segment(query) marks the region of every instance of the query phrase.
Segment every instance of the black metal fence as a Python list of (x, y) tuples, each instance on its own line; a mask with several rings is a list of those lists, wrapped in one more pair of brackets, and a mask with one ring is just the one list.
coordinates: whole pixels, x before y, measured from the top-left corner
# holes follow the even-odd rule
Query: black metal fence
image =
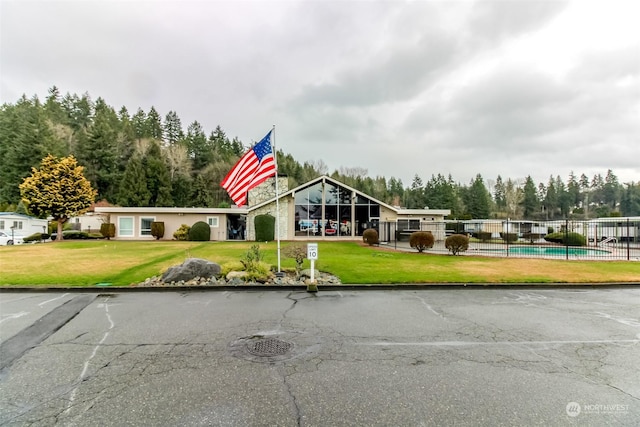
[(544, 221), (512, 220), (481, 220), (432, 222), (416, 221), (380, 222), (376, 224), (381, 243), (395, 248), (410, 250), (409, 237), (414, 231), (429, 231), (434, 235), (436, 243), (430, 252), (447, 252), (443, 241), (452, 234), (465, 234), (471, 239), (467, 255), (476, 255), (506, 257), (528, 257), (566, 259), (640, 260), (640, 217), (633, 218), (610, 218), (594, 220), (566, 220)]

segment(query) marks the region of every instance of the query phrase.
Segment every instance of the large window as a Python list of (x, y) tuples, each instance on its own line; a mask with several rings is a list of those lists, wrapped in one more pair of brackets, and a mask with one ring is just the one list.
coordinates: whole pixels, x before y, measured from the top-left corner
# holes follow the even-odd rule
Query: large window
[(118, 217), (118, 237), (134, 237), (134, 222), (133, 217)]
[(143, 236), (151, 236), (151, 224), (155, 221), (155, 217), (142, 217), (140, 220), (140, 235)]
[(315, 183), (306, 188), (297, 191), (295, 195), (295, 236), (346, 236), (359, 235), (367, 226), (371, 226), (372, 219), (377, 219), (380, 215), (380, 206), (375, 202), (364, 196), (356, 196), (352, 190), (328, 181)]

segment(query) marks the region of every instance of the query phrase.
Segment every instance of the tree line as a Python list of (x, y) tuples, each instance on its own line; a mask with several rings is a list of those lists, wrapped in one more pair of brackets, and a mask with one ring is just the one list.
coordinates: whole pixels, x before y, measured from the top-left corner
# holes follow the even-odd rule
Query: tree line
[[(123, 106), (117, 111), (102, 98), (92, 99), (89, 94), (62, 94), (54, 85), (44, 101), (24, 95), (15, 103), (5, 103), (0, 108), (0, 211), (15, 210), (20, 201), (19, 185), (48, 154), (60, 157), (73, 155), (85, 169), (85, 175), (97, 192), (97, 200), (124, 206), (228, 207), (232, 202), (219, 184), (238, 159), (250, 147), (237, 138), (229, 138), (220, 125), (208, 133), (197, 120), (185, 127), (176, 111), (170, 111), (163, 116), (152, 106), (147, 112), (140, 108), (132, 114)], [(417, 172), (407, 188), (398, 178), (370, 177), (366, 168), (359, 167), (341, 168), (330, 173), (322, 160), (300, 163), (290, 155), (278, 150), (277, 157), (279, 174), (288, 176), (290, 189), (321, 175), (326, 174), (385, 203), (411, 208), (451, 209), (453, 218), (524, 218), (531, 219), (586, 218), (618, 215), (627, 216), (640, 215), (640, 183), (620, 183), (612, 170), (589, 177), (571, 172), (565, 183), (560, 176), (552, 177), (545, 183), (536, 183), (529, 175), (525, 180), (504, 179), (499, 175), (493, 180), (486, 180), (479, 174), (467, 184), (456, 182), (451, 175), (434, 174), (425, 183)]]

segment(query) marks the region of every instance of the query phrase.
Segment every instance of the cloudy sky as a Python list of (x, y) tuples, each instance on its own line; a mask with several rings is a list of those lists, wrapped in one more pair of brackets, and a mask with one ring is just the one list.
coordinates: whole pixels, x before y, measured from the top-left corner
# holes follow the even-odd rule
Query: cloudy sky
[(451, 174), (456, 181), (467, 184), (478, 172), (487, 180), (531, 177), (546, 183), (552, 173), (566, 180), (570, 172), (591, 176), (612, 169), (622, 182), (640, 181), (640, 0), (517, 1), (398, 1), (337, 0), (323, 1), (104, 1), (16, 1), (0, 0), (0, 102), (14, 103), (23, 94), (45, 98), (49, 87), (55, 85), (64, 93), (88, 93), (94, 98), (101, 97), (117, 109), (124, 105), (131, 111), (155, 107), (163, 117), (171, 110), (178, 112), (184, 127), (197, 119), (208, 133), (219, 124), (230, 137), (238, 136), (246, 145), (261, 138), (275, 123), (277, 147), (301, 162), (323, 160), (330, 172), (341, 167), (367, 169), (370, 176), (399, 177), (407, 187), (417, 173), (425, 182), (433, 174)]

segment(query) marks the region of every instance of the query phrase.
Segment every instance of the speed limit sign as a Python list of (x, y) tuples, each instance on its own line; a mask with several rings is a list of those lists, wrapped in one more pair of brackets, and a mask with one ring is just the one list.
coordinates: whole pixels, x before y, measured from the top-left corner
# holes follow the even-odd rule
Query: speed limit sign
[(310, 260), (317, 260), (318, 258), (318, 244), (316, 243), (308, 243), (307, 246), (307, 258)]

